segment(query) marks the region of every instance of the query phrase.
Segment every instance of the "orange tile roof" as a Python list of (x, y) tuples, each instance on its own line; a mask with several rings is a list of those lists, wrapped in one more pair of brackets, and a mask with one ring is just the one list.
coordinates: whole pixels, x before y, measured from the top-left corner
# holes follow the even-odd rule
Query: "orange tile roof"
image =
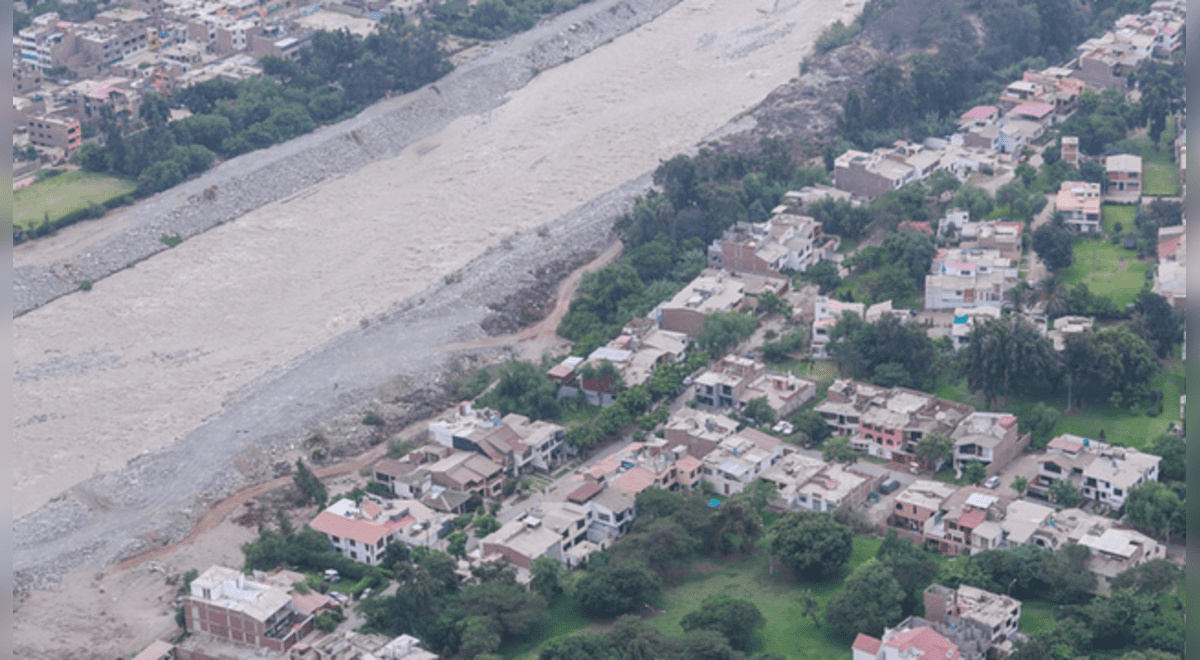
[(879, 649), (882, 644), (881, 640), (859, 632), (852, 645), (852, 649), (863, 651), (872, 655), (876, 655)]
[(968, 529), (973, 529), (986, 519), (986, 512), (980, 509), (975, 509), (965, 513), (960, 516), (957, 524), (961, 527)]
[(597, 483), (587, 483), (572, 491), (567, 497), (568, 501), (579, 504), (583, 504), (592, 497), (604, 490), (604, 486)]
[(703, 462), (687, 453), (678, 459), (675, 463), (676, 467), (685, 472), (690, 472), (703, 466)]
[(656, 478), (654, 474), (647, 470), (641, 467), (634, 467), (623, 473), (611, 481), (611, 486), (634, 495), (638, 494), (653, 485)]
[(371, 501), (367, 501), (360, 507), (363, 514), (368, 518), (375, 519), (379, 517), (379, 515), (383, 513), (383, 508), (378, 503)]
[(920, 650), (924, 658), (940, 660), (956, 660), (961, 656), (958, 647), (933, 629), (928, 627), (921, 627), (908, 630), (897, 635), (887, 642), (886, 645), (897, 649), (903, 653), (913, 648)]

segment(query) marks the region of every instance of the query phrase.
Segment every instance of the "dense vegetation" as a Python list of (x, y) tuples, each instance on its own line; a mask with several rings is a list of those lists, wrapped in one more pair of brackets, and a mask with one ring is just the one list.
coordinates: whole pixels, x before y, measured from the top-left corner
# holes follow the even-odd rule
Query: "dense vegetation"
[(496, 40), (530, 29), (544, 16), (564, 12), (586, 2), (586, 0), (483, 0), (477, 3), (470, 3), (466, 0), (450, 0), (427, 9), (423, 21), (424, 25), (434, 30), (472, 39)]
[[(83, 167), (91, 171), (103, 171), (137, 178), (139, 197), (164, 190), (209, 167), (215, 156), (232, 157), (276, 144), (314, 130), (318, 124), (340, 121), (390, 92), (408, 92), (441, 77), (452, 68), (438, 44), (438, 36), (431, 31), (413, 28), (395, 13), (380, 23), (380, 29), (364, 39), (345, 32), (317, 31), (297, 62), (271, 57), (261, 59), (265, 75), (233, 83), (218, 79), (183, 88), (169, 100), (154, 94), (147, 94), (138, 119), (105, 115), (102, 120), (105, 145), (86, 143), (77, 158)], [(193, 115), (170, 123), (170, 106), (186, 107)]]

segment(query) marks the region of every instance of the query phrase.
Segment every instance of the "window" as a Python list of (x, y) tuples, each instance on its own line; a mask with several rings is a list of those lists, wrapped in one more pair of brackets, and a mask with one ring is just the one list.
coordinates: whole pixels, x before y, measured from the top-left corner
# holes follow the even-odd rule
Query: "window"
[(902, 511), (903, 509), (903, 504), (899, 503), (897, 503), (896, 502), (895, 507), (897, 511)]
[(357, 559), (357, 555), (355, 551), (350, 551), (349, 554), (350, 558), (353, 559)]
[(380, 549), (383, 548), (385, 540), (382, 537), (377, 543), (375, 547)]
[(349, 546), (352, 547), (356, 547), (356, 541), (352, 539), (349, 539), (348, 542)]
[(338, 544), (342, 541), (339, 537), (335, 536), (330, 536), (331, 540), (334, 544)]
[(578, 520), (576, 524), (576, 529), (581, 529), (584, 525), (584, 520)]
[(1122, 489), (1113, 488), (1113, 495), (1116, 496), (1121, 496), (1123, 493)]

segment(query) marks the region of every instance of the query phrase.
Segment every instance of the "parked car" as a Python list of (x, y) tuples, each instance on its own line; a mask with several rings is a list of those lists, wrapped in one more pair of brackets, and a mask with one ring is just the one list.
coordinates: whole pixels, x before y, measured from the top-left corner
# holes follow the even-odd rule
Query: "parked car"
[(899, 482), (895, 479), (891, 479), (886, 481), (880, 485), (879, 490), (882, 494), (886, 495), (896, 490), (900, 486)]
[(1000, 476), (992, 476), (987, 479), (984, 483), (984, 487), (991, 489), (995, 489), (999, 487), (1000, 483)]

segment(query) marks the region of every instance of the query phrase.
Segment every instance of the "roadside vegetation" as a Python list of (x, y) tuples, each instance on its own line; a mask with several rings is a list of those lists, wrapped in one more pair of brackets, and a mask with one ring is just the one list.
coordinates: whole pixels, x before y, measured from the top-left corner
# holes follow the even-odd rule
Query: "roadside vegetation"
[(13, 192), (13, 208), (14, 238), (19, 243), (22, 237), (35, 233), (48, 233), (57, 227), (67, 225), (79, 219), (101, 215), (110, 208), (129, 203), (136, 188), (136, 183), (130, 179), (83, 171), (42, 170), (39, 174), (43, 172), (58, 172), (51, 176), (43, 175), (37, 182)]

